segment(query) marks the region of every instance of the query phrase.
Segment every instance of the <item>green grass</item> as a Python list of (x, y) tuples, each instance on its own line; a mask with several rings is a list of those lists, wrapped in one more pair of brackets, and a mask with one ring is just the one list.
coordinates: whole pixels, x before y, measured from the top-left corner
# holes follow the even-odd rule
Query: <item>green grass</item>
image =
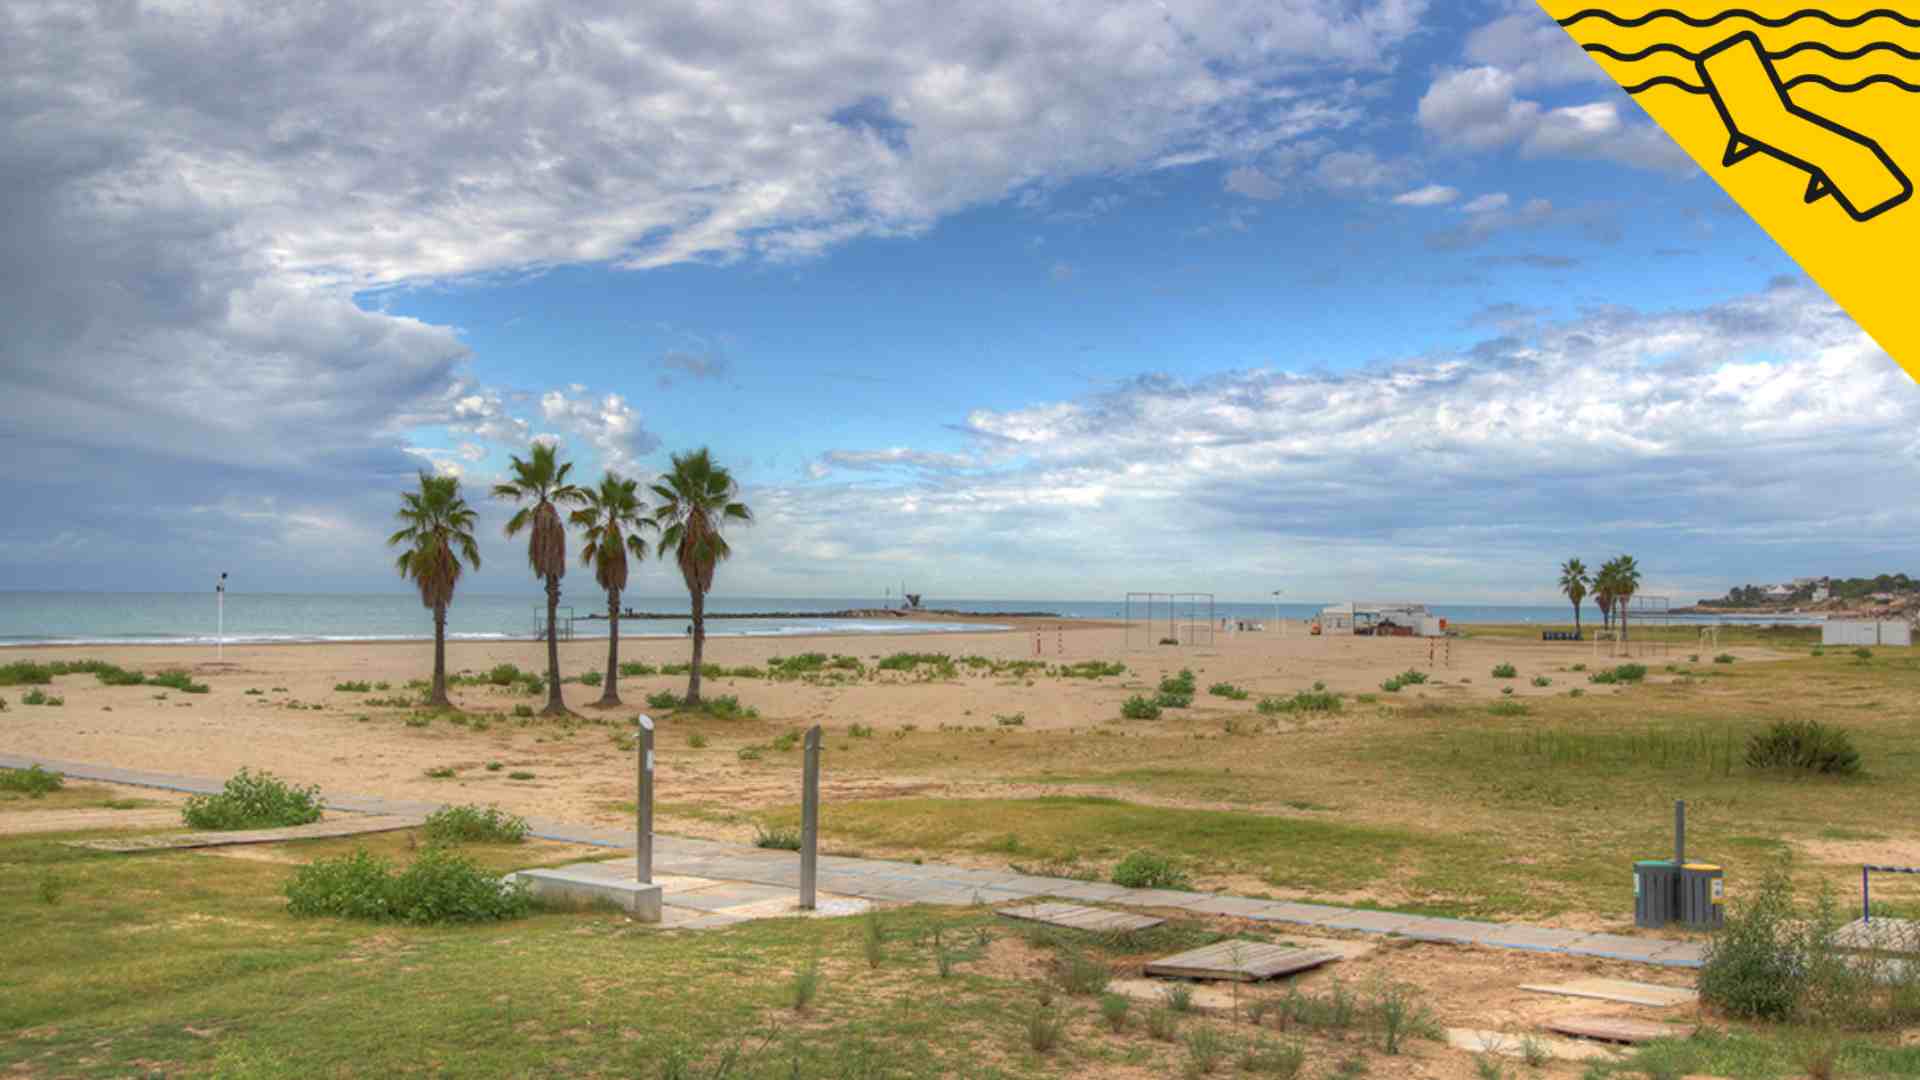
[[(836, 963), (860, 956), (860, 920), (773, 919), (707, 933), (659, 933), (604, 913), (539, 912), (520, 920), (464, 926), (422, 926), (288, 915), (278, 897), (293, 867), (175, 853), (129, 858), (62, 847), (51, 840), (0, 841), (0, 916), (9, 928), (7, 992), (0, 995), (0, 1071), (80, 1077), (204, 1075), (221, 1077), (318, 1076), (710, 1076), (736, 1044), (743, 1052), (737, 1076), (1013, 1078), (1084, 1073), (1098, 1063), (1070, 1039), (1046, 1061), (1021, 1052), (988, 1062), (977, 1053), (982, 1038), (1012, 1038), (1015, 1011), (1032, 996), (1017, 982), (973, 971), (974, 950), (957, 949), (954, 976), (929, 995), (900, 980), (904, 969), (931, 971), (935, 931), (951, 942), (971, 941), (994, 921), (989, 913), (911, 908), (888, 913), (889, 959), (880, 969)], [(824, 974), (804, 1026), (791, 1023), (788, 973), (805, 969), (816, 957)]]

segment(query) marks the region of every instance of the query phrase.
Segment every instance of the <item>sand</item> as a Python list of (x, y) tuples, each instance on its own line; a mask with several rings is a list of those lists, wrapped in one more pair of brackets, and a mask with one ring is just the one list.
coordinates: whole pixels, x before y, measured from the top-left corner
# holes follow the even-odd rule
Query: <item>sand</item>
[[(333, 792), (428, 800), (493, 802), (518, 812), (584, 823), (620, 822), (633, 789), (631, 757), (611, 752), (610, 736), (628, 727), (650, 691), (684, 691), (685, 676), (621, 679), (625, 707), (610, 714), (592, 707), (600, 688), (566, 684), (566, 702), (583, 717), (616, 725), (557, 732), (549, 725), (504, 723), (509, 708), (543, 700), (492, 688), (455, 688), (456, 705), (495, 714), (495, 725), (480, 735), (439, 721), (420, 729), (402, 723), (409, 709), (369, 706), (366, 699), (406, 696), (405, 682), (431, 673), (430, 642), (229, 646), (220, 662), (211, 648), (170, 646), (17, 648), (0, 651), (2, 660), (97, 658), (151, 673), (178, 667), (211, 686), (208, 695), (101, 685), (92, 675), (63, 676), (46, 690), (65, 698), (63, 707), (24, 706), (21, 687), (1, 690), (0, 751), (220, 778), (248, 765)], [(1411, 667), (1431, 672), (1435, 681), (1402, 693), (1434, 700), (1493, 699), (1510, 687), (1514, 698), (1563, 692), (1586, 679), (1566, 670), (1576, 662), (1597, 666), (1591, 645), (1516, 640), (1313, 637), (1296, 621), (1276, 631), (1220, 634), (1211, 646), (1128, 648), (1124, 626), (1018, 619), (1014, 630), (961, 633), (709, 639), (706, 660), (728, 666), (763, 665), (769, 657), (811, 651), (852, 654), (867, 662), (901, 650), (1032, 660), (1059, 662), (1118, 659), (1130, 668), (1127, 676), (1097, 680), (966, 675), (955, 681), (884, 680), (837, 687), (747, 679), (708, 680), (707, 694), (733, 694), (779, 728), (819, 723), (833, 732), (859, 722), (882, 731), (909, 724), (928, 730), (943, 723), (992, 725), (994, 715), (1024, 714), (1026, 729), (1086, 729), (1117, 717), (1120, 702), (1187, 666), (1195, 671), (1203, 702), (1209, 685), (1225, 680), (1261, 695), (1290, 695), (1320, 682), (1336, 692), (1380, 694), (1379, 683)], [(737, 758), (661, 753), (662, 801), (689, 789), (710, 800), (718, 789), (740, 808), (795, 801), (785, 772), (739, 768)], [(544, 642), (450, 643), (448, 669), (481, 671), (502, 662), (543, 670)], [(834, 798), (963, 793), (906, 776), (827, 782)], [(659, 665), (687, 661), (690, 645), (685, 639), (628, 639), (621, 658)], [(570, 676), (606, 667), (604, 639), (561, 644), (562, 672)], [(346, 680), (391, 683), (388, 692), (358, 693), (333, 690)], [(1518, 679), (1493, 680), (1489, 670), (1502, 661), (1517, 666)], [(425, 769), (451, 765), (461, 772), (456, 780), (428, 778)], [(1733, 648), (1742, 659), (1768, 659), (1764, 648)], [(663, 720), (662, 750), (679, 745)], [(1555, 680), (1547, 689), (1530, 685), (1536, 674)], [(1655, 673), (1670, 658), (1647, 658)], [(513, 771), (533, 772), (532, 780), (512, 780)]]

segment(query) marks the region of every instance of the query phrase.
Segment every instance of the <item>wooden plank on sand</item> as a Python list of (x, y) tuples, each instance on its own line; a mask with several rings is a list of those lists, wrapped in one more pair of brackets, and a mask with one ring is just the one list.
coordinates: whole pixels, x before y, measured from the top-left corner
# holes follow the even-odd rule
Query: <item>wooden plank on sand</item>
[(1150, 962), (1145, 965), (1146, 974), (1182, 978), (1258, 981), (1295, 973), (1324, 965), (1341, 959), (1340, 953), (1331, 950), (1309, 949), (1247, 941), (1224, 941)]
[(1018, 920), (1039, 922), (1068, 928), (1100, 932), (1131, 931), (1143, 930), (1164, 923), (1164, 919), (1112, 910), (1060, 903), (1035, 903), (996, 910), (998, 915)]
[(1690, 1028), (1627, 1017), (1607, 1016), (1574, 1016), (1553, 1019), (1545, 1025), (1548, 1030), (1567, 1035), (1610, 1042), (1636, 1044), (1663, 1038), (1685, 1037), (1692, 1033)]
[(393, 815), (367, 816), (355, 815), (299, 826), (253, 830), (215, 831), (165, 834), (152, 836), (66, 842), (69, 846), (124, 853), (272, 843), (294, 840), (332, 838), (400, 830), (419, 826), (423, 822), (419, 817)]
[(1519, 988), (1526, 991), (1652, 1007), (1670, 1007), (1694, 1003), (1699, 996), (1695, 990), (1625, 980), (1602, 978), (1580, 978), (1563, 983), (1523, 985)]

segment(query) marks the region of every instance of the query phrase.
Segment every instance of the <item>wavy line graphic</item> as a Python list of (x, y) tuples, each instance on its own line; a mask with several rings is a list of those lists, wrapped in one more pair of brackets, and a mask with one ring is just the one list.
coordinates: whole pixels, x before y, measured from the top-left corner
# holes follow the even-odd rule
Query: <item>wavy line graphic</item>
[(1889, 19), (1909, 28), (1920, 29), (1920, 19), (1889, 9), (1875, 9), (1854, 17), (1839, 17), (1818, 9), (1803, 9), (1778, 18), (1770, 18), (1748, 9), (1730, 9), (1705, 18), (1696, 17), (1675, 9), (1655, 9), (1639, 17), (1626, 18), (1602, 9), (1584, 9), (1557, 21), (1564, 28), (1588, 19), (1599, 19), (1624, 28), (1637, 28), (1663, 18), (1673, 19), (1695, 28), (1711, 27), (1732, 19), (1746, 19), (1770, 28), (1780, 28), (1803, 19), (1818, 19), (1838, 28), (1854, 28), (1876, 19)]
[[(1920, 60), (1920, 51), (1910, 50), (1892, 42), (1876, 42), (1851, 51), (1839, 50), (1820, 42), (1804, 42), (1785, 49), (1762, 53), (1769, 59), (1788, 59), (1802, 52), (1815, 51), (1837, 60), (1856, 60), (1876, 52), (1890, 52), (1909, 60)], [(1582, 46), (1587, 52), (1603, 55), (1616, 61), (1638, 62), (1657, 54), (1672, 54), (1690, 61), (1698, 61), (1704, 51), (1688, 50), (1673, 44), (1655, 44), (1635, 52), (1624, 52), (1602, 43), (1594, 43)]]
[[(1856, 92), (1870, 85), (1892, 85), (1906, 92), (1920, 93), (1920, 86), (1886, 74), (1873, 75), (1853, 83), (1839, 83), (1818, 74), (1805, 74), (1783, 82), (1783, 87), (1789, 91), (1803, 85), (1819, 85), (1834, 91), (1844, 93)], [(1689, 83), (1675, 76), (1659, 76), (1624, 88), (1632, 96), (1656, 87), (1669, 86), (1690, 94), (1703, 95), (1710, 93), (1707, 86)]]

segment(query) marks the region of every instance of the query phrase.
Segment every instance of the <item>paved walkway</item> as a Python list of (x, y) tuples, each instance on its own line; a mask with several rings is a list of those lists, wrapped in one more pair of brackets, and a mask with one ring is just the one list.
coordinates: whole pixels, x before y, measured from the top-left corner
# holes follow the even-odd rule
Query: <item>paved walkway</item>
[[(819, 858), (817, 886), (821, 891), (873, 900), (941, 904), (1000, 903), (1048, 897), (1227, 916), (1288, 925), (1394, 935), (1419, 940), (1628, 961), (1675, 968), (1698, 968), (1703, 961), (1704, 943), (1436, 917), (1178, 890), (1130, 889), (1112, 884), (938, 865), (824, 855)], [(655, 872), (798, 889), (799, 867), (795, 854), (701, 839), (655, 836)], [(215, 780), (0, 753), (0, 767), (25, 768), (35, 764), (76, 778), (195, 793), (217, 792), (224, 784)], [(634, 848), (635, 831), (600, 829), (529, 817), (532, 834), (545, 839), (614, 848)], [(329, 808), (367, 814), (425, 816), (441, 804), (335, 795), (325, 797)]]

